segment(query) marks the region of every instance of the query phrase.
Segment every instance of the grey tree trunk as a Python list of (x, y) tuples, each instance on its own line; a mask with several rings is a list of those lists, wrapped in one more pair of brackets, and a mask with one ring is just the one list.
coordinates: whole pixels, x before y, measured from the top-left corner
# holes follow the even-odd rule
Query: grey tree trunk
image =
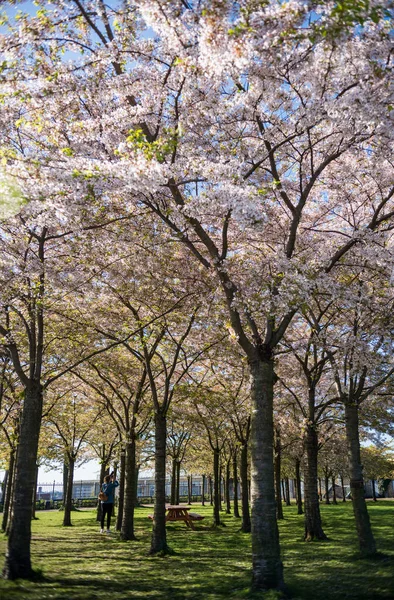
[(291, 506), (290, 496), (290, 492), (289, 479), (287, 476), (285, 479), (286, 503), (286, 506)]
[(36, 518), (36, 508), (37, 494), (38, 474), (38, 469), (39, 469), (38, 465), (36, 465), (36, 469), (35, 482), (33, 493), (32, 508), (32, 519), (35, 520)]
[(230, 492), (230, 470), (231, 460), (228, 460), (226, 464), (226, 471), (225, 486), (225, 490), (226, 514), (231, 514)]
[(176, 502), (176, 489), (177, 465), (176, 458), (172, 458), (172, 466), (171, 485), (171, 489), (170, 504), (175, 506)]
[(280, 555), (279, 536), (276, 515), (276, 506), (274, 480), (273, 449), (273, 398), (274, 376), (274, 363), (269, 349), (265, 349), (267, 356), (263, 361), (261, 357), (250, 363), (251, 377), (252, 417), (251, 424), (251, 453), (252, 467), (251, 471), (252, 527), (252, 589), (261, 590), (274, 588), (279, 589), (284, 589), (283, 566)]
[(376, 555), (376, 544), (371, 528), (369, 516), (365, 499), (363, 475), (363, 468), (361, 462), (359, 432), (359, 423), (358, 404), (347, 401), (345, 404), (345, 413), (346, 435), (349, 455), (350, 471), (350, 485), (353, 508), (356, 524), (360, 552), (362, 556), (368, 557)]
[(214, 462), (213, 461), (214, 484), (214, 501), (213, 505), (214, 521), (214, 526), (221, 526), (220, 513), (220, 497), (221, 493), (220, 488), (220, 465), (219, 467), (220, 453), (219, 448), (216, 447), (213, 452)]
[(175, 504), (178, 505), (179, 505), (180, 499), (180, 474), (181, 462), (179, 461), (177, 461), (176, 468), (176, 493)]
[(63, 526), (72, 526), (71, 518), (72, 502), (72, 494), (73, 488), (74, 474), (75, 460), (71, 457), (69, 457), (68, 466), (68, 474), (67, 483), (66, 496), (64, 504), (64, 511)]
[(342, 501), (345, 502), (346, 502), (346, 493), (344, 483), (344, 479), (342, 473), (340, 476), (342, 492)]
[(123, 540), (135, 540), (134, 523), (135, 495), (136, 458), (136, 449), (134, 437), (130, 437), (126, 440), (125, 455), (124, 490), (123, 505), (123, 513), (121, 527), (120, 538)]
[(282, 498), (281, 489), (281, 447), (280, 436), (279, 432), (276, 432), (275, 445), (274, 463), (275, 481), (275, 488), (277, 511), (277, 516), (278, 520), (282, 520), (284, 518), (283, 515)]
[(296, 487), (297, 512), (299, 515), (303, 514), (302, 496), (301, 491), (301, 484), (300, 465), (301, 461), (297, 458), (295, 461)]
[(209, 487), (210, 501), (210, 505), (213, 506), (213, 485), (212, 478), (213, 477), (209, 476)]
[(248, 444), (246, 443), (242, 445), (241, 454), (241, 458), (240, 473), (242, 494), (241, 498), (242, 512), (242, 520), (241, 531), (245, 533), (251, 533), (251, 523), (249, 503), (249, 495), (248, 472)]
[(205, 504), (205, 492), (206, 476), (204, 475), (202, 475), (202, 506), (206, 505)]
[(31, 553), (30, 549), (31, 535), (31, 524), (32, 504), (36, 473), (37, 453), (42, 414), (42, 386), (36, 382), (25, 389), (25, 399), (21, 417), (20, 432), (16, 461), (13, 500), (13, 516), (8, 539), (8, 543), (3, 574), (6, 579), (27, 579), (33, 577), (33, 570), (31, 564)]
[(233, 492), (234, 497), (233, 501), (234, 507), (234, 517), (236, 518), (240, 518), (239, 510), (238, 497), (238, 482), (237, 459), (237, 452), (238, 451), (234, 450), (233, 459), (233, 482), (234, 494)]
[(190, 505), (192, 502), (192, 476), (188, 476), (187, 478), (188, 488), (188, 504)]
[(118, 507), (118, 512), (116, 522), (116, 530), (119, 531), (121, 530), (122, 522), (123, 518), (124, 502), (125, 478), (125, 452), (123, 449), (120, 454), (120, 459), (119, 472), (120, 470), (119, 479), (119, 484)]
[(335, 482), (335, 478), (333, 475), (332, 479), (332, 483), (333, 497), (333, 504), (335, 505), (339, 504), (337, 503), (336, 492)]
[(15, 464), (15, 450), (12, 450), (10, 454), (8, 467), (8, 471), (6, 471), (6, 477), (4, 482), (3, 493), (3, 508), (2, 531), (6, 533), (11, 510), (12, 500), (12, 493), (14, 476)]
[(304, 445), (306, 453), (306, 462), (304, 474), (304, 499), (305, 521), (305, 533), (304, 538), (306, 541), (319, 540), (326, 540), (327, 538), (322, 528), (318, 493), (317, 482), (318, 439), (315, 426), (307, 426), (304, 439)]
[(328, 505), (330, 504), (329, 495), (329, 477), (328, 472), (326, 472), (325, 477), (325, 504)]
[(170, 551), (167, 545), (165, 516), (166, 511), (165, 502), (165, 486), (166, 464), (166, 416), (158, 412), (155, 415), (155, 495), (154, 516), (150, 554), (155, 554), (159, 552), (165, 554)]

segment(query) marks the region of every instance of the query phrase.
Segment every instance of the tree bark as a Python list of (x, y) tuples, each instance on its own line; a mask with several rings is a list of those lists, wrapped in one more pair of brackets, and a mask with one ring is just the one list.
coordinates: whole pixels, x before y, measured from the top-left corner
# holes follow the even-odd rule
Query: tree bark
[(248, 443), (243, 443), (241, 451), (241, 461), (240, 470), (241, 486), (242, 494), (241, 498), (242, 512), (242, 520), (241, 531), (245, 533), (251, 533), (251, 523), (249, 503), (249, 495), (248, 472)]
[(205, 506), (205, 490), (206, 476), (204, 475), (202, 475), (202, 506)]
[(3, 533), (7, 531), (7, 526), (10, 519), (11, 510), (12, 502), (12, 493), (14, 476), (15, 464), (15, 450), (11, 450), (8, 467), (8, 471), (5, 472), (9, 474), (5, 479), (3, 486), (3, 510), (2, 529)]
[(236, 518), (240, 518), (239, 510), (238, 497), (238, 483), (237, 460), (237, 452), (238, 451), (234, 450), (233, 457), (233, 487), (234, 491), (233, 493), (234, 517)]
[(358, 403), (353, 403), (348, 400), (345, 404), (345, 413), (346, 435), (349, 454), (350, 470), (350, 485), (353, 508), (355, 518), (360, 552), (363, 557), (375, 556), (376, 552), (376, 544), (373, 535), (366, 503), (365, 498), (363, 475), (363, 468), (361, 462), (359, 432), (359, 424)]
[(309, 425), (306, 430), (304, 440), (304, 445), (306, 453), (306, 464), (304, 474), (304, 499), (305, 521), (305, 533), (304, 538), (306, 541), (319, 540), (326, 540), (327, 537), (322, 529), (317, 482), (318, 437), (314, 425)]
[(375, 480), (373, 479), (371, 479), (372, 491), (373, 502), (377, 502), (376, 492), (375, 487)]
[(210, 505), (213, 506), (213, 485), (212, 478), (213, 477), (209, 476), (209, 487), (210, 501)]
[(290, 496), (290, 492), (289, 479), (287, 476), (285, 479), (286, 503), (286, 506), (291, 506)]
[(180, 476), (181, 462), (178, 460), (176, 464), (176, 486), (175, 491), (176, 489), (175, 504), (179, 506), (180, 500)]
[(166, 416), (159, 412), (155, 412), (155, 493), (154, 516), (150, 554), (155, 554), (159, 552), (165, 554), (170, 551), (167, 545), (165, 516), (166, 511), (165, 502), (165, 486), (166, 464)]
[(66, 496), (64, 504), (64, 511), (63, 526), (72, 526), (71, 518), (72, 500), (73, 483), (74, 479), (74, 474), (75, 460), (69, 456), (68, 467), (68, 476), (67, 481)]
[(219, 464), (220, 456), (219, 448), (215, 447), (213, 451), (214, 460), (213, 464), (214, 482), (214, 501), (213, 505), (214, 521), (214, 525), (217, 526), (221, 525), (220, 516), (220, 472), (220, 468)]
[(120, 537), (123, 540), (135, 540), (134, 523), (135, 495), (136, 458), (136, 449), (134, 436), (130, 435), (126, 438), (125, 455), (125, 464), (124, 487), (123, 514), (121, 526)]
[(336, 505), (338, 504), (336, 494), (335, 479), (334, 475), (332, 478), (332, 482), (333, 498), (333, 504)]
[[(106, 474), (107, 470), (107, 463), (105, 460), (105, 444), (103, 444), (102, 449), (102, 458), (100, 468), (100, 489), (101, 491), (101, 486), (104, 481), (104, 478)], [(96, 521), (100, 522), (101, 518), (101, 502), (98, 502), (97, 508)]]
[(277, 516), (278, 520), (282, 520), (283, 518), (282, 498), (281, 491), (281, 450), (280, 435), (278, 431), (276, 432), (275, 443), (274, 465), (275, 479), (275, 488), (277, 511)]
[(118, 512), (116, 522), (116, 530), (120, 531), (122, 526), (124, 507), (124, 501), (125, 479), (125, 450), (122, 450), (120, 454), (120, 459), (119, 472), (120, 470), (119, 479), (119, 484), (118, 507)]
[(172, 462), (171, 464), (172, 468), (171, 479), (171, 489), (170, 502), (171, 506), (176, 504), (176, 487), (177, 467), (177, 463), (176, 458), (172, 458)]
[(329, 495), (329, 476), (328, 472), (326, 472), (325, 477), (325, 504), (328, 505), (330, 504)]
[(284, 585), (283, 576), (283, 566), (280, 555), (279, 536), (276, 515), (276, 506), (274, 480), (273, 449), (273, 406), (274, 364), (270, 352), (268, 358), (262, 361), (261, 357), (250, 363), (251, 377), (252, 416), (251, 427), (251, 454), (252, 458), (251, 469), (252, 527), (252, 589), (256, 590), (273, 589), (283, 589)]
[(295, 461), (296, 487), (297, 512), (299, 515), (303, 514), (302, 496), (301, 491), (301, 484), (300, 465), (301, 461), (297, 458)]
[(42, 414), (42, 386), (37, 382), (25, 388), (25, 399), (23, 407), (20, 428), (20, 433), (17, 452), (14, 484), (13, 505), (13, 516), (9, 535), (3, 574), (6, 579), (27, 579), (32, 577), (34, 573), (31, 564), (31, 552), (30, 548), (31, 536), (31, 521), (33, 494), (35, 482), (38, 445)]
[(231, 514), (230, 490), (230, 470), (231, 460), (228, 460), (226, 464), (226, 473), (225, 486), (225, 490), (226, 514)]
[(190, 505), (192, 502), (192, 476), (188, 476), (187, 478), (188, 488), (188, 504)]
[(346, 502), (346, 493), (344, 483), (344, 479), (342, 473), (340, 476), (342, 491), (342, 501), (345, 502)]
[(37, 494), (38, 474), (38, 470), (39, 468), (37, 464), (36, 466), (35, 483), (33, 492), (32, 509), (32, 519), (35, 520), (36, 518), (36, 506)]

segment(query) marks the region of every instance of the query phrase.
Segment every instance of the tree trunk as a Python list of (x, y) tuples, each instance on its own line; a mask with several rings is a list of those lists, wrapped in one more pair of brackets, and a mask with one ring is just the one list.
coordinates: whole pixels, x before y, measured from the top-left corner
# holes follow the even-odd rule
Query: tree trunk
[(213, 485), (212, 478), (213, 477), (209, 476), (209, 489), (210, 501), (210, 505), (213, 506)]
[(69, 456), (68, 467), (68, 475), (66, 492), (66, 496), (64, 504), (64, 511), (63, 526), (72, 526), (71, 518), (72, 500), (73, 485), (74, 475), (75, 459), (70, 457)]
[(242, 520), (241, 531), (245, 533), (251, 533), (251, 524), (249, 502), (248, 468), (248, 447), (247, 443), (243, 443), (241, 451), (241, 458), (240, 473), (242, 494), (241, 498), (242, 512)]
[(166, 524), (165, 519), (166, 515), (165, 496), (166, 457), (166, 416), (159, 412), (155, 414), (155, 493), (154, 516), (150, 554), (155, 554), (159, 552), (164, 554), (168, 553), (169, 549), (167, 545), (166, 532)]
[(219, 449), (216, 447), (213, 452), (214, 456), (213, 472), (214, 474), (214, 505), (213, 503), (214, 509), (213, 511), (214, 515), (214, 525), (217, 526), (221, 525), (220, 516), (220, 470), (219, 464), (220, 454)]
[(179, 505), (180, 501), (180, 478), (181, 462), (177, 460), (176, 467), (176, 475), (175, 502), (176, 505)]
[(192, 477), (190, 476), (187, 477), (188, 491), (188, 504), (190, 505), (192, 502)]
[(202, 475), (202, 506), (205, 506), (205, 490), (206, 476), (204, 475)]
[(318, 484), (319, 488), (318, 497), (320, 502), (322, 502), (322, 493), (321, 478), (318, 478)]
[(329, 495), (329, 476), (327, 471), (325, 474), (325, 504), (328, 505), (330, 504)]
[(170, 502), (171, 506), (176, 504), (176, 488), (177, 468), (177, 463), (176, 458), (172, 458), (172, 464), (171, 485)]
[(238, 451), (234, 450), (233, 457), (233, 485), (234, 493), (233, 491), (234, 517), (236, 518), (240, 518), (239, 510), (238, 497), (238, 483), (237, 460), (237, 452)]
[(276, 507), (274, 477), (273, 450), (274, 437), (273, 412), (274, 363), (272, 358), (264, 360), (260, 358), (250, 363), (251, 375), (252, 418), (251, 425), (251, 454), (252, 458), (251, 479), (252, 514), (252, 590), (279, 589), (284, 588), (283, 573), (283, 566), (280, 555), (279, 536), (276, 515)]
[(296, 488), (297, 514), (299, 514), (299, 515), (303, 514), (302, 497), (301, 490), (301, 484), (300, 465), (301, 461), (298, 458), (295, 460)]
[(327, 540), (327, 537), (322, 529), (317, 482), (318, 437), (315, 427), (312, 425), (307, 427), (304, 439), (304, 443), (306, 454), (306, 462), (304, 474), (304, 499), (305, 521), (305, 534), (304, 538), (306, 541), (319, 540)]
[(123, 514), (121, 526), (120, 537), (123, 540), (135, 540), (134, 523), (135, 495), (136, 458), (136, 449), (134, 436), (130, 433), (126, 439), (125, 454), (125, 464), (124, 487)]
[(226, 514), (231, 514), (230, 490), (230, 470), (231, 460), (228, 460), (226, 464), (226, 471), (225, 490), (226, 512)]
[(289, 479), (287, 476), (285, 479), (285, 484), (286, 500), (286, 504), (287, 506), (291, 506), (290, 496), (290, 492)]
[(375, 487), (375, 480), (373, 479), (371, 479), (372, 491), (373, 501), (376, 502), (377, 502), (376, 492)]
[(277, 516), (278, 520), (282, 520), (284, 518), (283, 515), (282, 501), (281, 490), (281, 449), (280, 436), (277, 431), (275, 441), (274, 467), (275, 477), (275, 488), (277, 511)]
[(345, 502), (346, 502), (346, 493), (344, 483), (344, 479), (342, 473), (340, 476), (342, 491), (342, 501)]
[(119, 479), (119, 484), (118, 507), (118, 512), (116, 522), (116, 531), (120, 531), (122, 526), (124, 507), (124, 501), (125, 479), (125, 450), (122, 450), (120, 454), (120, 459), (119, 472), (120, 470)]
[(338, 504), (336, 494), (335, 479), (334, 475), (332, 478), (332, 482), (333, 498), (333, 504), (336, 505)]
[(12, 493), (14, 476), (15, 464), (15, 450), (11, 450), (9, 461), (8, 470), (6, 474), (8, 473), (3, 484), (3, 510), (2, 529), (3, 533), (7, 531), (7, 526), (10, 519), (11, 508), (12, 504)]
[(218, 482), (218, 494), (219, 510), (222, 511), (222, 467), (221, 462), (219, 457), (219, 463)]
[[(101, 491), (101, 486), (104, 481), (104, 477), (108, 474), (109, 471), (105, 457), (105, 444), (103, 444), (102, 451), (102, 460), (100, 468), (100, 489)], [(101, 502), (98, 502), (97, 510), (96, 521), (101, 521)]]
[(363, 469), (361, 462), (359, 434), (359, 422), (358, 407), (357, 403), (352, 403), (349, 401), (345, 403), (345, 413), (346, 435), (349, 454), (350, 470), (350, 484), (352, 501), (361, 556), (372, 556), (376, 554), (376, 546), (371, 527), (364, 494)]
[(33, 492), (32, 509), (32, 519), (35, 520), (36, 518), (36, 502), (37, 494), (38, 476), (38, 472), (39, 468), (37, 464), (36, 466), (36, 468), (35, 483)]
[(42, 414), (42, 387), (36, 382), (25, 389), (25, 400), (23, 405), (18, 446), (16, 460), (13, 500), (13, 516), (8, 539), (8, 544), (3, 574), (6, 579), (27, 579), (32, 577), (34, 573), (31, 564), (31, 521), (33, 493), (35, 482), (38, 445)]

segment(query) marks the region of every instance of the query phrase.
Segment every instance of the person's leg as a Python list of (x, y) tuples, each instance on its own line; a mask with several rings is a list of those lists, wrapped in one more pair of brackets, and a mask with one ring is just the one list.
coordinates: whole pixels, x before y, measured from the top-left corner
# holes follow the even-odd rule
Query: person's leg
[(112, 504), (108, 504), (107, 507), (107, 529), (109, 532), (110, 528), (111, 518), (112, 513), (112, 509), (113, 505)]
[(105, 529), (104, 528), (105, 512), (105, 507), (106, 505), (102, 503), (101, 506), (101, 530)]

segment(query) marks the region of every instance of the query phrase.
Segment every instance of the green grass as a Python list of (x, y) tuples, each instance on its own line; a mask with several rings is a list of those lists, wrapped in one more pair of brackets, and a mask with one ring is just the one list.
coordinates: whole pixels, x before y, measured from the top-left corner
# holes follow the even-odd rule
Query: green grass
[[(32, 554), (34, 567), (42, 571), (43, 579), (35, 582), (23, 581), (12, 582), (0, 580), (0, 600), (24, 599), (29, 600), (99, 600), (135, 598), (155, 600), (240, 600), (257, 597), (248, 593), (251, 559), (250, 536), (239, 532), (240, 521), (230, 516), (223, 516), (226, 527), (215, 530), (209, 528), (212, 508), (198, 506), (195, 510), (207, 516), (205, 520), (196, 524), (197, 531), (188, 530), (183, 523), (168, 524), (168, 541), (175, 554), (164, 558), (147, 556), (150, 543), (151, 522), (146, 517), (153, 509), (139, 508), (136, 512), (138, 542), (121, 542), (117, 535), (107, 536), (100, 535), (93, 510), (72, 513), (74, 527), (66, 528), (61, 527), (62, 513), (56, 511), (38, 512), (39, 519), (33, 522)], [(299, 600), (343, 600), (389, 600), (394, 598), (394, 502), (381, 501), (368, 504), (379, 549), (385, 556), (375, 560), (359, 559), (351, 505), (321, 506), (324, 527), (330, 541), (305, 544), (302, 540), (303, 516), (299, 517), (294, 506), (284, 509), (286, 519), (279, 523), (286, 581), (291, 598)], [(3, 562), (6, 543), (5, 535), (0, 535), (0, 554)]]

